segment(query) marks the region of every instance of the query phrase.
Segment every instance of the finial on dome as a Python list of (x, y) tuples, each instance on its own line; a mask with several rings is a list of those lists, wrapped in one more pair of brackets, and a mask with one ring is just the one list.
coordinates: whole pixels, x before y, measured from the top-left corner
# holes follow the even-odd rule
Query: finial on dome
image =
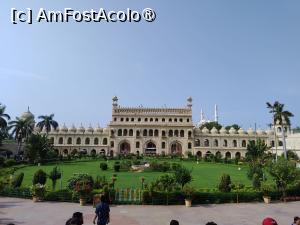
[(188, 97), (187, 100), (187, 107), (191, 108), (192, 106), (192, 97)]

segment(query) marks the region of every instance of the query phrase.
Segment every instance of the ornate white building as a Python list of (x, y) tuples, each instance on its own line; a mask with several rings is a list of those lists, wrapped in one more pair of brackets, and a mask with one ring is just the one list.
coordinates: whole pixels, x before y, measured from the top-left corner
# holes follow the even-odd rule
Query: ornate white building
[[(78, 128), (73, 126), (68, 129), (65, 125), (53, 131), (48, 134), (58, 152), (65, 155), (75, 152), (83, 151), (89, 154), (93, 153), (100, 154), (110, 155), (134, 153), (151, 155), (156, 154), (185, 154), (190, 151), (194, 154), (202, 157), (209, 154), (219, 154), (226, 158), (244, 157), (248, 141), (262, 139), (275, 152), (275, 142), (274, 129), (266, 130), (254, 130), (250, 128), (247, 131), (242, 129), (236, 130), (232, 127), (228, 132), (224, 127), (218, 131), (215, 127), (211, 131), (206, 128), (200, 130), (199, 126), (205, 122), (202, 111), (200, 123), (194, 127), (192, 117), (192, 98), (187, 98), (187, 106), (180, 108), (165, 108), (123, 107), (119, 106), (117, 97), (114, 96), (112, 104), (112, 119), (106, 128), (102, 128), (98, 126), (94, 128), (90, 126), (85, 129), (82, 125)], [(287, 139), (287, 148), (294, 151), (300, 156), (300, 135), (291, 133), (289, 127), (285, 127)], [(278, 145), (278, 155), (282, 153), (282, 136), (280, 125), (275, 126), (277, 135)], [(217, 106), (215, 106), (215, 120), (218, 120)], [(42, 133), (46, 133), (43, 129)]]

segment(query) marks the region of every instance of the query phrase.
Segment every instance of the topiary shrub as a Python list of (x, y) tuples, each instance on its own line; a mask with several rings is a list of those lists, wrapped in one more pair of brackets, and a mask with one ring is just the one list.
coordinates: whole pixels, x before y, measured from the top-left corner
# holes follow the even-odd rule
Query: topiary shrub
[(100, 165), (101, 170), (106, 171), (108, 168), (108, 164), (103, 162), (101, 162)]
[(41, 169), (40, 169), (34, 174), (33, 181), (33, 185), (38, 184), (38, 183), (42, 185), (46, 185), (45, 184), (47, 180), (47, 174)]
[(120, 171), (120, 167), (121, 167), (119, 162), (117, 162), (119, 161), (115, 162), (114, 166), (114, 170), (115, 172), (119, 172)]
[(14, 188), (17, 188), (21, 186), (24, 176), (24, 173), (23, 172), (21, 173), (16, 176), (15, 175), (11, 182), (11, 186)]
[(230, 175), (226, 174), (223, 174), (221, 177), (220, 182), (218, 187), (219, 191), (224, 192), (230, 192), (231, 190), (231, 180)]
[(17, 164), (16, 160), (12, 159), (9, 159), (5, 161), (5, 166), (9, 167), (13, 166)]

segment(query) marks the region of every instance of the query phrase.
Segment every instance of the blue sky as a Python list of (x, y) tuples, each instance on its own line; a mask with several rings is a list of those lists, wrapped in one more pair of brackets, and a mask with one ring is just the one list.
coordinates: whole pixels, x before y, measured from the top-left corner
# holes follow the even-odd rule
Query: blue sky
[[(35, 115), (54, 113), (58, 122), (70, 126), (73, 122), (77, 127), (80, 123), (105, 126), (111, 120), (111, 98), (117, 94), (121, 106), (161, 106), (165, 105), (175, 107), (185, 106), (187, 96), (193, 96), (193, 121), (198, 122), (201, 107), (207, 117), (212, 118), (214, 103), (218, 104), (220, 111), (220, 123), (225, 124), (239, 123), (246, 128), (255, 124), (263, 128), (270, 122), (270, 116), (265, 106), (265, 102), (278, 100), (286, 104), (287, 109), (293, 112), (295, 116), (292, 121), (294, 126), (300, 125), (299, 117), (300, 111), (299, 99), (300, 95), (300, 2), (295, 0), (285, 1), (268, 0), (264, 1), (256, 0), (247, 1), (235, 0), (192, 0), (188, 1), (170, 0), (101, 0), (89, 0), (37, 1), (1, 0), (0, 5), (0, 101), (7, 106), (7, 112), (14, 117), (26, 111), (28, 104)], [(43, 23), (30, 25), (22, 24), (14, 25), (10, 23), (10, 11), (12, 7), (19, 9), (31, 8), (36, 10), (42, 7), (51, 10), (61, 10), (65, 7), (76, 9), (97, 9), (101, 7), (111, 10), (125, 10), (129, 7), (134, 10), (141, 10), (148, 7), (153, 8), (158, 15), (154, 23), (81, 23), (50, 24)]]

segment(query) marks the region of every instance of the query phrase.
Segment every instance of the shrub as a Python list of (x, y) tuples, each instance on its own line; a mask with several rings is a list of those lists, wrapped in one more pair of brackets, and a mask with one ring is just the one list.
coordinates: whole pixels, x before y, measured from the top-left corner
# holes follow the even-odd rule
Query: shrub
[(178, 183), (181, 187), (182, 189), (188, 182), (189, 184), (192, 180), (191, 170), (186, 169), (188, 168), (182, 167), (180, 167), (175, 170), (174, 176), (176, 183)]
[(94, 188), (97, 189), (101, 189), (106, 185), (108, 185), (108, 182), (105, 176), (97, 176), (94, 183)]
[(252, 180), (252, 184), (254, 189), (260, 189), (261, 185), (261, 181), (262, 181), (260, 176), (258, 174), (254, 173)]
[(34, 174), (33, 181), (33, 185), (38, 184), (38, 183), (42, 185), (45, 185), (47, 178), (47, 174), (41, 169), (40, 169)]
[(73, 175), (68, 181), (68, 188), (72, 190), (74, 190), (77, 182), (81, 181), (85, 181), (83, 182), (87, 183), (92, 186), (94, 185), (94, 182), (93, 177), (87, 174), (75, 174), (77, 175)]
[(22, 172), (16, 176), (15, 175), (11, 182), (11, 186), (14, 188), (17, 188), (21, 186), (24, 176), (24, 173)]
[(182, 165), (178, 163), (173, 163), (171, 164), (171, 168), (174, 172), (175, 171), (182, 167)]
[(219, 191), (224, 192), (230, 192), (231, 190), (231, 180), (230, 175), (226, 174), (223, 174), (221, 177), (220, 182), (218, 187)]
[(100, 165), (101, 170), (106, 171), (108, 168), (108, 164), (103, 162), (101, 162)]
[(50, 172), (49, 177), (52, 181), (52, 190), (55, 190), (57, 180), (61, 179), (61, 172), (56, 168), (58, 167), (54, 167), (52, 171)]
[(12, 159), (7, 159), (5, 162), (5, 166), (9, 167), (13, 166), (17, 164), (16, 160)]
[(119, 162), (115, 162), (114, 166), (114, 170), (115, 172), (119, 172), (120, 171), (120, 167), (121, 167)]

